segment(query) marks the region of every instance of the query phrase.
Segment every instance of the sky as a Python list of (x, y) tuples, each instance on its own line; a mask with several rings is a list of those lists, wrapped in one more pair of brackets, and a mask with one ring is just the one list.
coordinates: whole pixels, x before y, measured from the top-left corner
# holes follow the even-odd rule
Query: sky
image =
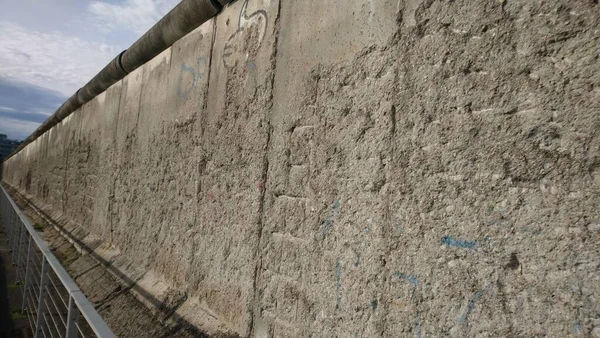
[(0, 0), (0, 134), (8, 134), (8, 138), (21, 140), (25, 138), (53, 113), (57, 108), (89, 80), (120, 52), (126, 49), (176, 5), (180, 0)]

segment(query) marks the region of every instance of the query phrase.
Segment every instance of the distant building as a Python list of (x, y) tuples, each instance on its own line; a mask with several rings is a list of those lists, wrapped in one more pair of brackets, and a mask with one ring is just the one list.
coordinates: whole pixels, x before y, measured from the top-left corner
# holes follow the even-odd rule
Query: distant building
[(0, 134), (0, 163), (6, 157), (15, 149), (21, 144), (21, 141), (11, 140), (7, 138), (9, 137), (5, 134)]

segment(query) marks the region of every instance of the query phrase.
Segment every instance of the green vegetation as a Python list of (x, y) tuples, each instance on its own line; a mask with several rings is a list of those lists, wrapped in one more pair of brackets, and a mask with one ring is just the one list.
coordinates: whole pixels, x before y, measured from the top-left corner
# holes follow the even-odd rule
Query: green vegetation
[(33, 223), (33, 228), (37, 231), (43, 230), (44, 226), (44, 225), (39, 223), (35, 223), (34, 225)]
[(26, 318), (26, 314), (24, 311), (18, 310), (13, 310), (11, 313), (11, 318), (14, 320), (24, 319)]

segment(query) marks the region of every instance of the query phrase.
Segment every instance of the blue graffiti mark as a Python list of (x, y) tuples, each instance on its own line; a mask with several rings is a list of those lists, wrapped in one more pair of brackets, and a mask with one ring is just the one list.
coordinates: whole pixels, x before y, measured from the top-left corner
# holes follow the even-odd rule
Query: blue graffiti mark
[(339, 209), (340, 205), (341, 205), (339, 200), (337, 200), (334, 202), (333, 209), (334, 211), (338, 209)]
[[(187, 65), (185, 63), (181, 65), (181, 71), (177, 91), (178, 96), (182, 99), (187, 98), (193, 89), (195, 88), (198, 81), (205, 74), (206, 68), (206, 60), (202, 57), (197, 57), (195, 68)], [(188, 73), (192, 76), (192, 80), (190, 84), (186, 90), (182, 90), (182, 82), (184, 73)]]
[[(184, 98), (187, 97), (196, 84), (197, 77), (194, 69), (182, 63), (181, 67), (181, 71), (179, 81), (179, 85), (177, 91), (177, 93), (180, 98)], [(191, 84), (186, 90), (182, 91), (181, 87), (181, 83), (183, 79), (183, 74), (186, 72), (192, 75), (192, 80)]]
[(336, 277), (337, 275), (336, 290), (337, 298), (336, 309), (339, 310), (341, 309), (341, 289), (342, 285), (341, 284), (342, 266), (340, 261), (338, 260), (336, 263)]
[(477, 242), (473, 241), (462, 240), (456, 239), (450, 236), (445, 236), (441, 238), (440, 243), (444, 245), (462, 248), (468, 249), (475, 250), (477, 246)]
[(326, 237), (330, 227), (333, 221), (329, 218), (324, 221), (324, 227), (322, 231), (322, 239), (323, 241)]
[(580, 335), (584, 333), (584, 329), (583, 325), (579, 322), (578, 322), (572, 325), (571, 332), (575, 335)]
[(376, 310), (378, 306), (378, 302), (377, 299), (373, 299), (370, 303), (372, 310), (374, 311)]
[(469, 316), (474, 309), (477, 301), (481, 298), (482, 298), (485, 293), (485, 290), (478, 290), (474, 295), (468, 302), (466, 308), (464, 312), (459, 319), (459, 323), (463, 323), (467, 321)]
[(324, 226), (322, 232), (322, 240), (325, 240), (326, 237), (329, 230), (329, 229), (333, 223), (333, 219), (336, 215), (341, 205), (339, 200), (336, 200), (332, 208), (332, 211), (329, 216), (323, 223)]
[(408, 281), (411, 284), (415, 286), (419, 285), (418, 284), (418, 279), (415, 277), (411, 275), (408, 275), (404, 273), (400, 272), (395, 272), (393, 275), (398, 278), (401, 279)]
[(418, 311), (415, 307), (415, 330), (416, 336), (417, 338), (421, 338), (422, 337), (421, 333), (421, 329), (420, 316)]
[(249, 68), (253, 70), (256, 70), (256, 66), (253, 62), (249, 62), (248, 65)]

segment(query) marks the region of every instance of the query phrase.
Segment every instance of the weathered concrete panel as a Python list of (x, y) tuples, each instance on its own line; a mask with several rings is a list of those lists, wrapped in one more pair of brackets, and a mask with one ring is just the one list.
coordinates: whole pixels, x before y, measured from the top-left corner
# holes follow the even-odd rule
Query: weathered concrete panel
[[(591, 113), (596, 105), (578, 105), (577, 114), (589, 125), (562, 127), (567, 120), (551, 128), (558, 104), (549, 98), (555, 95), (536, 86), (529, 72), (543, 64), (531, 49), (529, 61), (514, 45), (530, 48), (533, 41), (545, 47), (543, 36), (523, 39), (517, 31), (531, 31), (536, 24), (550, 39), (549, 24), (558, 32), (575, 16), (580, 25), (598, 26), (598, 19), (585, 4), (576, 4), (567, 17), (524, 3), (475, 5), (471, 2), (427, 2), (419, 5), (399, 4), (403, 21), (389, 31), (390, 41), (356, 37), (352, 44), (345, 41), (344, 29), (331, 28), (340, 43), (306, 51), (303, 46), (317, 46), (324, 30), (317, 16), (297, 16), (315, 3), (283, 4), (280, 37), (285, 36), (286, 20), (297, 20), (304, 29), (279, 43), (268, 179), (262, 242), (263, 260), (259, 285), (262, 290), (257, 336), (443, 336), (489, 335), (494, 336), (548, 334), (566, 335), (593, 329), (597, 302), (588, 303), (587, 316), (572, 310), (563, 322), (551, 312), (556, 305), (568, 312), (569, 305), (543, 300), (551, 289), (576, 292), (566, 286), (576, 284), (593, 293), (598, 271), (589, 283), (557, 272), (576, 257), (588, 262), (598, 241), (597, 234), (586, 232), (586, 225), (598, 216), (590, 207), (598, 202), (586, 164), (591, 158), (583, 154), (588, 146), (598, 151), (589, 126), (598, 123)], [(571, 173), (564, 196), (575, 204), (544, 206), (550, 183), (544, 180), (556, 155), (546, 155), (551, 150), (565, 157), (555, 179), (560, 180), (562, 170)], [(582, 41), (590, 37), (584, 34), (581, 41), (559, 50), (562, 55), (582, 55), (581, 67), (593, 67), (585, 56), (594, 53)], [(566, 253), (576, 246), (578, 255), (544, 263), (560, 237)], [(591, 88), (592, 80), (573, 69), (560, 75), (573, 85)], [(521, 254), (530, 262), (532, 288), (524, 288), (527, 279), (517, 278)], [(526, 295), (537, 297), (529, 307), (543, 314), (539, 316), (514, 315), (525, 310), (518, 300)], [(548, 136), (536, 136), (548, 127), (559, 140), (548, 145)], [(536, 241), (526, 240), (532, 230), (538, 235), (543, 228), (549, 233)], [(551, 21), (534, 19), (532, 13), (555, 16)], [(554, 228), (572, 234), (569, 239), (553, 235)], [(533, 185), (509, 172), (535, 177)], [(505, 15), (512, 16), (519, 23), (501, 22)], [(309, 39), (305, 34), (308, 29), (319, 30)], [(596, 264), (585, 269), (585, 274), (597, 270)], [(494, 221), (487, 216), (499, 208)], [(537, 282), (545, 279), (543, 291)], [(509, 162), (514, 155), (521, 163)], [(499, 69), (500, 63), (514, 66)], [(472, 22), (466, 18), (486, 18)], [(350, 26), (365, 28), (365, 23)]]
[(196, 224), (200, 226), (194, 234), (195, 238), (193, 243), (196, 289), (194, 295), (199, 299), (191, 301), (182, 308), (181, 313), (208, 322), (210, 317), (200, 313), (210, 313), (229, 330), (246, 337), (251, 329), (255, 279), (260, 231), (262, 194), (265, 182), (265, 152), (268, 142), (268, 115), (271, 93), (276, 22), (278, 15), (278, 1), (259, 1), (255, 2), (239, 1), (225, 10), (216, 20), (206, 112), (202, 119), (198, 172), (199, 176), (197, 195), (198, 200)]
[(95, 100), (92, 100), (96, 106), (93, 117), (98, 124), (99, 134), (97, 144), (98, 157), (97, 184), (95, 190), (90, 231), (94, 235), (108, 243), (112, 243), (112, 211), (114, 200), (116, 176), (118, 170), (117, 163), (117, 139), (119, 112), (122, 92), (122, 80), (111, 87), (104, 93)]
[[(139, 117), (142, 86), (145, 67), (140, 67), (123, 79), (122, 86), (121, 100), (119, 109), (116, 142), (116, 161), (117, 171), (114, 177), (114, 200), (111, 206), (111, 244), (118, 252), (132, 257), (124, 261), (137, 268), (136, 270), (128, 269), (127, 273), (133, 280), (137, 280), (143, 272), (150, 254), (148, 246), (142, 245), (141, 236), (144, 225), (136, 222), (136, 216), (140, 214), (143, 206), (142, 199), (138, 199), (138, 191), (141, 187), (139, 176), (136, 172), (137, 162), (141, 156), (137, 144), (138, 133), (137, 129)], [(131, 205), (141, 205), (137, 208), (131, 208)], [(125, 270), (130, 267), (120, 267)]]
[(81, 187), (86, 179), (80, 172), (84, 172), (88, 170), (87, 162), (88, 158), (88, 147), (83, 138), (87, 136), (81, 134), (81, 123), (85, 106), (78, 109), (77, 113), (71, 115), (63, 120), (64, 128), (64, 132), (67, 136), (65, 142), (65, 151), (63, 155), (65, 158), (66, 175), (64, 181), (65, 186), (62, 199), (63, 205), (63, 217), (68, 222), (67, 229), (70, 231), (77, 231), (78, 235), (86, 236), (87, 234), (81, 226), (86, 218), (86, 213), (84, 209), (84, 199), (85, 193)]
[[(352, 79), (337, 77), (345, 69), (341, 65), (325, 71), (320, 65), (351, 59), (365, 47), (385, 45), (396, 30), (397, 1), (346, 2), (329, 1), (325, 2), (283, 2), (277, 53), (277, 71), (275, 75), (272, 144), (268, 157), (269, 168), (261, 249), (263, 255), (258, 286), (260, 310), (256, 320), (264, 326), (255, 328), (256, 336), (294, 337), (299, 336), (378, 336), (384, 323), (384, 312), (376, 311), (386, 278), (385, 257), (388, 237), (386, 228), (381, 226), (387, 219), (387, 197), (380, 191), (385, 191), (386, 167), (391, 160), (391, 98), (384, 95), (393, 85), (396, 74), (392, 64), (387, 65), (375, 58), (363, 61), (365, 65), (375, 62), (370, 73), (354, 74), (357, 79), (373, 75), (359, 87), (341, 83)], [(323, 88), (338, 87), (326, 93)]]
[(51, 168), (49, 172), (49, 192), (47, 202), (52, 211), (53, 218), (59, 217), (63, 214), (64, 207), (65, 187), (67, 171), (67, 158), (64, 154), (67, 146), (67, 140), (69, 136), (66, 132), (66, 121), (63, 121), (54, 127), (48, 132), (49, 138), (47, 151), (49, 159), (48, 167)]

